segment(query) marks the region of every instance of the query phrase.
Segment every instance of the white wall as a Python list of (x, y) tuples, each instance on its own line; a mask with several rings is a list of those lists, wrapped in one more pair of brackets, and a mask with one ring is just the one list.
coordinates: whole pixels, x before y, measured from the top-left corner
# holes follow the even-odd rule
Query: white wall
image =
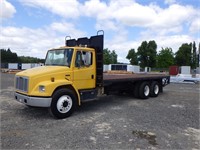
[(190, 74), (191, 72), (191, 67), (189, 66), (181, 66), (181, 74)]
[(31, 68), (42, 66), (45, 64), (39, 63), (32, 63), (31, 66)]
[(135, 73), (139, 73), (140, 71), (140, 67), (135, 65), (127, 65), (127, 71), (130, 71)]
[(9, 63), (8, 65), (8, 69), (18, 69), (18, 63)]
[[(135, 65), (127, 65), (127, 70), (125, 71), (130, 71), (135, 73), (139, 73), (140, 71), (140, 67)], [(112, 65), (116, 65), (115, 64), (112, 64), (108, 65), (104, 65), (103, 69), (104, 73), (106, 71), (111, 71), (111, 69)], [(120, 63), (119, 65), (121, 65)]]
[(200, 74), (200, 67), (197, 67), (196, 72), (198, 74)]
[(151, 67), (145, 67), (145, 72), (151, 72)]
[(31, 64), (29, 63), (22, 63), (22, 69), (30, 69), (31, 68)]
[[(41, 63), (37, 64), (39, 63), (22, 63), (21, 65), (21, 69), (28, 69), (36, 67), (43, 66), (43, 64)], [(8, 69), (18, 69), (18, 63), (9, 63), (8, 65)]]
[(104, 73), (105, 71), (109, 71), (109, 65), (104, 65), (103, 68)]

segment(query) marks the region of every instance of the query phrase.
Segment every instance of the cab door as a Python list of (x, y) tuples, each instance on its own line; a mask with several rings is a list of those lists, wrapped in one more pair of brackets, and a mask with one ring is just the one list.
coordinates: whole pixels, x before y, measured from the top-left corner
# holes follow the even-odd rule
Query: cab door
[(95, 88), (96, 75), (95, 64), (93, 59), (94, 55), (94, 52), (86, 50), (81, 50), (81, 49), (76, 51), (75, 61), (74, 68), (73, 82), (76, 88), (80, 90), (81, 89), (90, 89)]

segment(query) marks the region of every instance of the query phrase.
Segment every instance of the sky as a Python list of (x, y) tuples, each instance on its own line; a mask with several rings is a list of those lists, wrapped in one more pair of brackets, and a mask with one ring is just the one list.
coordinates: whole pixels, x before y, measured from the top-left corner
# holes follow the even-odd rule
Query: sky
[(118, 62), (128, 63), (129, 62), (126, 58), (129, 50), (133, 48), (137, 51), (137, 49), (143, 41), (155, 40), (157, 44), (157, 52), (166, 47), (172, 48), (173, 52), (175, 53), (183, 43), (190, 43), (195, 41), (197, 46), (200, 41), (200, 0), (0, 0), (0, 48), (6, 49), (10, 48), (12, 52), (16, 52), (20, 56), (28, 56), (41, 58), (45, 58), (47, 50), (51, 48), (56, 48), (65, 45), (65, 36), (70, 36), (74, 38), (95, 36), (98, 30), (104, 30), (104, 48), (108, 48), (110, 51), (115, 50), (118, 56)]

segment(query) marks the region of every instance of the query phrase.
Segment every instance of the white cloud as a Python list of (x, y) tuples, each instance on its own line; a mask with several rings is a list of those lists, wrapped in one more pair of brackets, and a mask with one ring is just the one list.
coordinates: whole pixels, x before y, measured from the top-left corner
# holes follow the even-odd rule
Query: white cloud
[(198, 17), (194, 19), (191, 23), (191, 25), (189, 29), (190, 32), (195, 34), (196, 33), (200, 34), (200, 18), (199, 20), (200, 15), (198, 16), (196, 16)]
[(122, 7), (114, 12), (113, 11), (115, 19), (121, 22), (126, 25), (131, 26), (146, 26), (150, 23), (154, 21), (154, 19), (156, 16), (156, 12), (152, 9), (146, 6), (143, 6), (137, 3), (134, 3), (134, 4)]
[[(156, 3), (151, 3), (148, 5), (143, 5), (133, 0), (112, 0), (108, 1), (94, 0), (88, 0), (81, 3), (77, 0), (19, 0), (25, 6), (38, 8), (42, 8), (54, 14), (61, 16), (61, 21), (53, 22), (48, 26), (39, 28), (38, 29), (9, 27), (3, 27), (1, 38), (5, 48), (9, 47), (14, 50), (19, 50), (19, 55), (32, 55), (38, 57), (44, 57), (47, 49), (59, 46), (64, 45), (64, 37), (69, 34), (72, 38), (76, 38), (86, 36), (90, 29), (86, 29), (83, 31), (79, 30), (75, 24), (79, 21), (80, 17), (90, 18), (94, 23), (94, 28), (105, 30), (105, 48), (109, 48), (111, 50), (116, 50), (120, 62), (129, 62), (125, 58), (128, 52), (132, 48), (137, 49), (143, 41), (155, 40), (158, 45), (158, 51), (162, 47), (171, 47), (175, 53), (182, 43), (187, 43), (199, 40), (195, 38), (196, 33), (199, 32), (199, 11), (193, 6), (176, 4), (176, 0), (165, 0), (165, 4), (169, 4), (164, 9)], [(132, 31), (129, 34), (129, 29), (135, 29), (136, 26), (140, 30), (137, 38)], [(70, 21), (68, 20), (76, 17), (77, 20)], [(111, 33), (108, 39), (107, 37), (107, 33)], [(188, 31), (191, 32), (186, 35)], [(137, 39), (134, 41), (131, 39)]]
[(183, 6), (175, 4), (173, 5), (172, 5), (168, 8), (163, 10), (157, 14), (157, 16), (154, 21), (151, 25), (152, 26), (167, 28), (176, 26), (183, 25), (184, 22), (189, 22), (191, 18), (193, 18), (195, 14), (195, 9), (193, 7), (189, 6)]
[(196, 39), (187, 35), (181, 34), (182, 35), (177, 35), (161, 36), (155, 37), (155, 41), (157, 42), (158, 46), (158, 50), (161, 50), (162, 46), (163, 48), (168, 47), (172, 48), (173, 52), (175, 53), (183, 43), (189, 43), (194, 41), (198, 39)]
[[(51, 48), (58, 47), (64, 45), (65, 32), (69, 33), (69, 35), (76, 33), (75, 38), (81, 37), (85, 35), (85, 33), (72, 27), (70, 30), (65, 30), (65, 27), (63, 33), (61, 30), (58, 34), (58, 29), (55, 27), (63, 27), (68, 23), (62, 22), (64, 23), (60, 23), (54, 22), (49, 27), (36, 29), (25, 28), (7, 27), (3, 27), (2, 33), (0, 38), (2, 43), (0, 48), (10, 48), (20, 56), (24, 55), (27, 56), (31, 56), (40, 58), (44, 58), (47, 50)], [(159, 36), (151, 36), (147, 37), (147, 36), (140, 37), (136, 40), (127, 40), (127, 30), (121, 28), (121, 32), (116, 33), (113, 38), (105, 40), (105, 48), (109, 48), (111, 50), (116, 50), (118, 57), (118, 62), (124, 62), (128, 63), (126, 56), (131, 48), (134, 48), (137, 52), (137, 48), (141, 45), (142, 41), (155, 40), (158, 45), (158, 51), (161, 50), (161, 47), (171, 47), (175, 53), (182, 43), (187, 43), (192, 42), (197, 40), (187, 35)], [(69, 24), (68, 26), (73, 26)], [(62, 32), (62, 34), (59, 33)]]
[(34, 7), (44, 8), (49, 11), (53, 13), (61, 16), (65, 18), (76, 18), (80, 16), (79, 7), (80, 3), (76, 0), (55, 0), (57, 1), (53, 0), (20, 0), (21, 3), (27, 6)]
[[(59, 47), (64, 45), (64, 39), (66, 35), (69, 35), (73, 37), (71, 38), (75, 38), (83, 36), (85, 33), (77, 29), (71, 24), (65, 22), (61, 23), (53, 22), (50, 26), (42, 28), (34, 29), (29, 28), (25, 27), (20, 28), (18, 27), (12, 27), (10, 26), (6, 27), (2, 27), (2, 30), (0, 35), (1, 43), (0, 48), (4, 48), (5, 49), (9, 48), (20, 56), (24, 55), (25, 56), (31, 56), (40, 58), (44, 58), (47, 50), (51, 48)], [(71, 28), (63, 28), (66, 26)]]
[[(22, 27), (24, 28), (8, 27), (3, 27), (2, 29), (1, 40), (2, 38), (1, 44), (1, 48), (5, 48), (5, 49), (9, 48), (14, 51), (20, 56), (24, 55), (27, 56), (31, 56), (38, 57), (40, 58), (45, 56), (45, 52), (48, 47), (50, 48), (54, 42), (53, 40), (52, 42), (52, 38), (49, 38), (47, 33), (44, 30), (40, 29), (33, 30), (33, 29)], [(50, 40), (49, 41), (49, 42), (46, 41)], [(39, 50), (39, 54), (38, 52)]]
[(164, 28), (158, 27), (155, 26), (155, 27), (148, 28), (147, 30), (144, 30), (140, 32), (140, 36), (146, 38), (154, 36), (161, 36), (173, 34), (174, 36), (174, 34), (178, 34), (181, 33), (182, 29), (183, 31), (183, 27), (181, 26), (176, 26), (168, 28)]
[(81, 10), (84, 15), (91, 17), (96, 17), (102, 14), (105, 14), (105, 12), (108, 8), (105, 2), (101, 2), (98, 0), (89, 0), (91, 1), (86, 1), (82, 7)]
[(127, 26), (133, 26), (148, 28), (160, 28), (164, 29), (173, 27), (182, 26), (184, 22), (185, 23), (190, 21), (195, 16), (196, 12), (196, 11), (193, 7), (189, 6), (183, 6), (176, 4), (171, 5), (167, 8), (161, 8), (157, 5), (152, 3), (148, 6), (146, 6), (139, 4), (135, 2), (130, 5), (120, 6), (122, 7), (115, 7), (119, 9), (113, 11), (112, 17)]
[(164, 3), (167, 4), (172, 4), (176, 3), (176, 0), (165, 0)]
[(118, 62), (120, 62), (129, 63), (129, 62), (126, 58), (127, 55), (129, 50), (132, 48), (134, 48), (136, 50), (140, 43), (137, 41), (123, 41), (119, 42), (117, 39), (117, 41), (113, 40), (111, 41), (106, 41), (105, 46), (106, 47), (110, 50), (115, 50), (118, 56)]
[(111, 30), (114, 31), (118, 31), (119, 30), (119, 26), (117, 26), (116, 22), (112, 20), (104, 19), (106, 20), (102, 19), (99, 19), (101, 20), (97, 20), (95, 28), (96, 28), (96, 30), (102, 29), (103, 30), (107, 31)]
[(116, 1), (117, 0), (112, 0), (107, 3), (97, 0), (91, 0), (85, 2), (82, 6), (82, 14), (90, 17), (96, 18), (96, 28), (102, 27), (109, 30), (118, 31), (117, 29), (119, 24), (124, 26), (133, 27), (138, 27), (150, 30), (155, 33), (163, 34), (176, 33), (181, 33), (185, 24), (189, 24), (195, 17), (198, 11), (193, 7), (188, 5), (184, 5), (174, 4), (177, 2), (172, 0), (164, 1), (170, 5), (166, 8), (162, 8), (155, 3), (151, 3), (148, 5), (142, 5), (134, 1), (128, 0), (124, 1), (120, 0)]
[[(59, 0), (56, 1), (52, 0), (36, 0), (20, 0), (23, 4), (28, 6), (44, 8), (49, 11), (62, 17), (67, 18), (77, 18), (82, 16), (86, 17), (90, 17), (96, 19), (96, 28), (102, 28), (115, 31), (118, 24), (131, 27), (141, 27), (150, 29), (154, 30), (154, 28), (158, 29), (162, 34), (166, 33), (166, 29), (173, 28), (169, 31), (174, 33), (181, 32), (182, 27), (185, 23), (190, 22), (195, 16), (197, 11), (191, 6), (185, 6), (177, 4), (173, 4), (177, 1), (173, 0), (165, 0), (165, 3), (170, 4), (167, 8), (162, 8), (155, 3), (151, 3), (148, 5), (142, 5), (132, 0), (111, 0), (106, 3), (106, 2), (98, 0), (90, 0), (86, 1), (82, 4), (76, 0), (71, 0), (67, 1)], [(180, 29), (176, 31), (172, 29)], [(165, 31), (160, 31), (163, 29)]]
[(57, 34), (60, 33), (64, 34), (66, 36), (71, 36), (72, 38), (76, 38), (82, 36), (86, 34), (84, 31), (81, 31), (75, 28), (77, 27), (73, 24), (68, 22), (55, 22), (51, 24), (49, 28), (49, 30), (56, 32)]
[(13, 16), (16, 12), (16, 10), (14, 6), (10, 3), (5, 0), (1, 0), (0, 3), (0, 18), (9, 18), (13, 17)]

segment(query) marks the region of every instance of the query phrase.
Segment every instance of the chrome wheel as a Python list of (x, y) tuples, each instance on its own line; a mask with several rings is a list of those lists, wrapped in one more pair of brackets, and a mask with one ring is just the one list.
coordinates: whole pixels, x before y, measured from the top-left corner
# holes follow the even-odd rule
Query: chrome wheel
[(139, 97), (142, 99), (148, 99), (150, 92), (150, 87), (148, 82), (142, 82), (139, 87)]
[(149, 95), (150, 91), (150, 89), (148, 85), (146, 85), (144, 89), (144, 95), (147, 96)]
[(159, 93), (159, 86), (156, 84), (154, 87), (154, 93), (157, 94)]
[(150, 96), (153, 97), (157, 97), (159, 95), (160, 91), (160, 85), (157, 81), (153, 81), (151, 84), (150, 89)]
[(67, 113), (72, 107), (73, 102), (71, 97), (68, 95), (64, 95), (60, 97), (57, 102), (57, 110), (61, 113)]

